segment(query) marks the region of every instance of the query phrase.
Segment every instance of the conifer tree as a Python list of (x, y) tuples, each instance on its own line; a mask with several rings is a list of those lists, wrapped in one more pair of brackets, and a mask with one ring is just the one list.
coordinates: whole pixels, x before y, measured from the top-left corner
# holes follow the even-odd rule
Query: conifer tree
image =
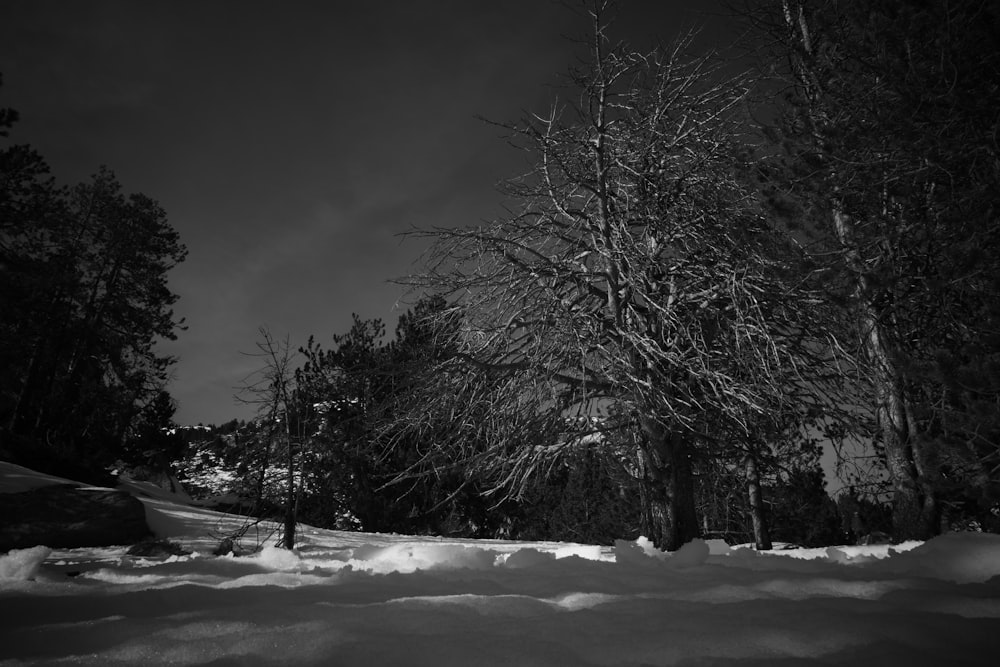
[[(56, 186), (43, 159), (28, 146), (12, 145), (0, 149), (0, 296), (0, 348), (5, 370), (0, 382), (0, 430), (4, 447), (16, 458), (39, 465), (85, 466), (96, 469), (114, 462), (147, 407), (164, 388), (172, 359), (157, 352), (156, 341), (174, 338), (178, 326), (171, 308), (177, 298), (167, 286), (167, 274), (187, 253), (158, 203), (142, 194), (125, 195), (114, 174), (104, 167), (88, 182), (69, 188)], [(8, 111), (1, 116), (7, 126), (15, 115)]]
[(868, 404), (873, 424), (868, 430), (891, 478), (896, 539), (927, 538), (940, 530), (942, 514), (966, 488), (986, 503), (997, 490), (998, 449), (997, 309), (1000, 239), (996, 217), (1000, 198), (995, 101), (1000, 79), (1000, 33), (995, 5), (974, 0), (909, 2), (887, 0), (871, 3), (784, 0), (755, 7), (751, 15), (776, 50), (768, 62), (771, 70), (785, 71), (789, 94), (772, 136), (783, 149), (783, 167), (770, 172), (773, 199), (817, 236), (810, 249), (814, 277), (826, 282), (825, 299), (850, 313), (856, 338), (840, 340), (869, 372), (856, 393), (874, 398)]

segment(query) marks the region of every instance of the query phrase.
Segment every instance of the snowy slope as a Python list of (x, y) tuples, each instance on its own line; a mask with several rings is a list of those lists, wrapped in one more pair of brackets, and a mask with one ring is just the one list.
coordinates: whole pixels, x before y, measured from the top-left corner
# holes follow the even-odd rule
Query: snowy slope
[[(956, 534), (901, 548), (858, 547), (760, 554), (697, 542), (674, 555), (658, 554), (640, 541), (609, 548), (571, 544), (457, 540), (335, 532), (304, 527), (302, 547), (294, 553), (271, 548), (245, 558), (209, 556), (221, 534), (241, 524), (239, 518), (177, 503), (162, 493), (133, 484), (155, 532), (197, 551), (193, 555), (155, 559), (124, 556), (125, 547), (61, 551), (36, 550), (0, 556), (0, 665), (41, 664), (134, 665), (188, 664), (403, 665), (994, 665), (1000, 623), (1000, 535)], [(0, 491), (11, 490), (11, 468), (0, 463)], [(32, 482), (22, 468), (15, 476), (21, 486)]]

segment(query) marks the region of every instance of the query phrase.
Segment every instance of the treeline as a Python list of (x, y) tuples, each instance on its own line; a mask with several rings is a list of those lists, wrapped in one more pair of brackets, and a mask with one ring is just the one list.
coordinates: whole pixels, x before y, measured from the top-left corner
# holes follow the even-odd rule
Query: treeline
[[(445, 412), (422, 415), (419, 434), (400, 410), (412, 410), (415, 392), (458, 355), (461, 332), (437, 329), (448, 303), (440, 297), (427, 297), (400, 318), (394, 336), (387, 338), (381, 321), (356, 318), (350, 331), (335, 336), (327, 350), (312, 340), (298, 352), (262, 332), (262, 370), (243, 395), (259, 404), (259, 418), (246, 422), (231, 422), (218, 427), (189, 427), (176, 430), (185, 447), (172, 465), (188, 492), (199, 498), (215, 498), (223, 509), (282, 521), (290, 508), (293, 522), (346, 530), (532, 540), (564, 540), (604, 544), (637, 537), (648, 529), (644, 512), (641, 468), (633, 443), (614, 430), (578, 441), (567, 440), (564, 433), (524, 430), (525, 446), (561, 449), (560, 457), (525, 481), (516, 494), (498, 485), (488, 471), (490, 442), (474, 435), (492, 417), (488, 407), (471, 423)], [(805, 445), (761, 473), (761, 487), (769, 513), (774, 519), (774, 540), (810, 546), (841, 543), (889, 529), (871, 504), (844, 492), (836, 502), (826, 494), (817, 445)], [(714, 475), (701, 474), (695, 493), (705, 535), (739, 543), (753, 540), (753, 524), (738, 467), (716, 458)], [(485, 378), (459, 366), (448, 371), (455, 386), (482, 387)], [(856, 508), (848, 502), (864, 504), (865, 520), (858, 524)], [(461, 440), (464, 453), (441, 446)], [(468, 455), (475, 451), (486, 454), (480, 463)]]
[[(122, 458), (143, 457), (173, 413), (173, 403), (166, 390), (167, 370), (172, 360), (156, 352), (157, 339), (172, 339), (178, 326), (170, 309), (177, 297), (167, 287), (167, 274), (187, 253), (158, 203), (142, 194), (125, 195), (112, 172), (102, 167), (90, 181), (69, 187), (56, 184), (43, 157), (29, 146), (13, 144), (0, 148), (0, 369), (0, 453), (4, 458), (52, 472), (88, 479), (105, 477), (107, 467)], [(6, 138), (17, 117), (15, 110), (0, 110), (0, 137)], [(147, 436), (138, 452), (140, 435)]]

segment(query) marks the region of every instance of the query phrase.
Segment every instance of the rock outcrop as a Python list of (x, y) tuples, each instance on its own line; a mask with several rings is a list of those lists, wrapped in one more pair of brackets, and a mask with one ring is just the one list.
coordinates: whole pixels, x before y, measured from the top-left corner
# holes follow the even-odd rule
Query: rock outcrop
[(0, 553), (13, 549), (22, 549), (39, 545), (55, 548), (70, 548), (134, 544), (150, 536), (143, 504), (128, 493), (105, 488), (83, 487), (66, 484), (59, 484), (41, 487), (18, 493), (0, 493)]

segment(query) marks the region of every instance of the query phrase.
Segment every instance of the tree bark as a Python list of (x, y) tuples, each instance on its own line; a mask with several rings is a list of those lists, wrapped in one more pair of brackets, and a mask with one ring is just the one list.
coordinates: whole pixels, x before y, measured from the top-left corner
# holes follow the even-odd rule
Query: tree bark
[(696, 511), (693, 476), (689, 447), (681, 437), (667, 433), (663, 426), (651, 418), (642, 418), (642, 425), (646, 438), (646, 446), (643, 452), (647, 470), (646, 481), (648, 488), (653, 534), (651, 538), (657, 547), (673, 552), (692, 539), (701, 537), (701, 533)]
[(763, 503), (759, 473), (755, 454), (751, 451), (746, 458), (746, 471), (750, 510), (754, 533), (755, 546), (758, 551), (772, 549), (772, 542), (770, 536)]
[(887, 334), (871, 298), (872, 291), (856, 248), (851, 218), (835, 207), (832, 214), (838, 239), (844, 251), (848, 268), (854, 273), (857, 284), (856, 295), (861, 322), (865, 337), (863, 341), (866, 352), (873, 366), (876, 389), (876, 412), (886, 463), (893, 486), (893, 538), (897, 541), (912, 539), (925, 540), (937, 533), (939, 521), (935, 492), (926, 475), (922, 473), (915, 435), (907, 417), (907, 408), (902, 376), (887, 339)]
[[(884, 458), (893, 486), (893, 536), (895, 540), (927, 539), (939, 531), (939, 514), (934, 487), (924, 467), (914, 427), (907, 419), (907, 405), (901, 371), (887, 334), (886, 325), (879, 316), (863, 257), (859, 253), (854, 221), (843, 209), (841, 196), (835, 185), (829, 201), (835, 236), (842, 250), (846, 268), (854, 274), (856, 303), (863, 335), (862, 344), (874, 371), (875, 409), (884, 449)], [(822, 98), (825, 92), (815, 69), (806, 59), (815, 56), (816, 49), (802, 4), (793, 8), (789, 0), (781, 0), (784, 19), (792, 42), (791, 49), (805, 54), (806, 58), (792, 54), (794, 70), (801, 88), (811, 108), (808, 113), (817, 147), (824, 151), (828, 139), (826, 129), (828, 122), (825, 106), (832, 104)]]
[(295, 545), (296, 513), (296, 490), (294, 474), (294, 460), (293, 439), (291, 434), (290, 421), (291, 414), (288, 406), (287, 387), (282, 387), (283, 400), (285, 407), (284, 414), (285, 438), (287, 446), (287, 492), (284, 523), (283, 547), (291, 551)]

